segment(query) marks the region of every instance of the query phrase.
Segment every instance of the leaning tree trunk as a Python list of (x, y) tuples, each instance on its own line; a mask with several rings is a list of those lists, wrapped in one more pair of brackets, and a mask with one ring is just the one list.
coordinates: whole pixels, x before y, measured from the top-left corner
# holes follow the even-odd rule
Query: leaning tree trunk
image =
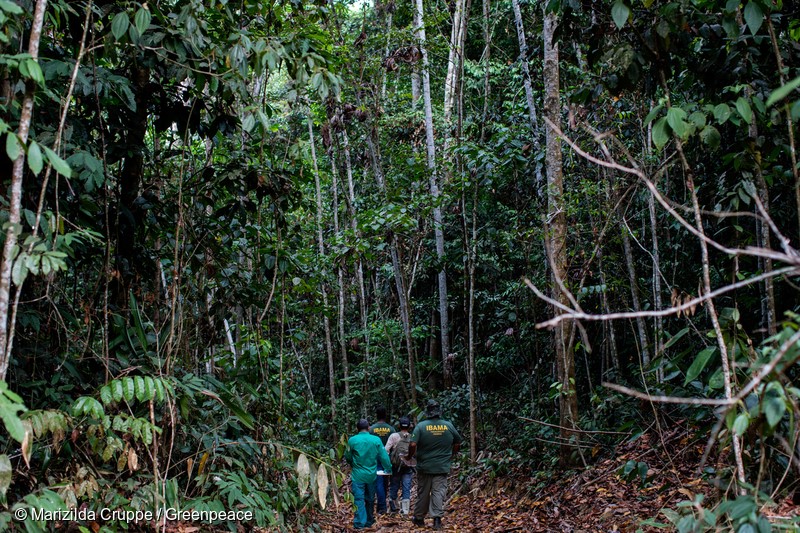
[[(5, 381), (10, 359), (11, 346), (9, 342), (10, 332), (15, 326), (9, 319), (11, 275), (18, 235), (17, 232), (21, 219), (22, 187), (25, 161), (25, 151), (21, 150), (19, 155), (13, 163), (9, 201), (9, 217), (0, 270), (0, 381)], [(33, 81), (27, 80), (26, 90), (21, 109), (17, 137), (20, 144), (26, 147), (32, 121), (35, 85)], [(33, 60), (38, 61), (39, 47), (47, 4), (47, 0), (37, 0), (30, 33), (28, 52)]]
[(430, 191), (434, 207), (433, 212), (434, 230), (436, 250), (440, 268), (438, 275), (439, 309), (440, 321), (440, 336), (444, 384), (447, 389), (452, 382), (449, 355), (450, 350), (447, 281), (445, 266), (444, 235), (442, 210), (439, 204), (440, 194), (437, 171), (434, 137), (428, 55), (426, 45), (426, 34), (423, 22), (423, 0), (416, 0), (415, 24), (416, 32), (422, 58), (421, 76), (422, 80), (422, 93), (425, 117), (427, 161), (429, 176)]
[[(560, 140), (553, 128), (546, 128), (546, 161), (548, 212), (548, 221), (546, 229), (547, 251), (551, 267), (552, 285), (552, 299), (566, 305), (570, 304), (562, 287), (567, 282), (566, 225), (563, 192), (562, 156)], [(559, 395), (561, 448), (559, 461), (566, 466), (575, 462), (574, 453), (577, 449), (577, 435), (578, 410), (575, 383), (575, 366), (572, 339), (572, 322), (564, 320), (555, 327), (555, 348), (556, 364), (561, 390)], [(559, 55), (558, 46), (554, 36), (558, 21), (556, 14), (547, 12), (544, 21), (544, 62), (543, 67), (545, 94), (544, 113), (548, 120), (560, 129), (560, 88), (558, 59)], [(560, 310), (554, 307), (554, 313), (560, 314)]]

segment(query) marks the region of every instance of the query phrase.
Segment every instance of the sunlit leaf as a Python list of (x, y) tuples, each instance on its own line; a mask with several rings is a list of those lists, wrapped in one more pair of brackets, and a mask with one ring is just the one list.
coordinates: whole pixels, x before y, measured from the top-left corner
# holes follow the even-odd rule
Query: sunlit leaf
[(296, 470), (298, 475), (297, 483), (299, 492), (301, 496), (305, 496), (309, 487), (310, 473), (310, 467), (308, 459), (306, 455), (301, 453), (298, 458), (296, 466)]
[(773, 91), (766, 103), (767, 106), (770, 106), (783, 99), (788, 96), (791, 92), (800, 87), (800, 77), (795, 78), (795, 79)]
[(316, 478), (317, 484), (317, 494), (320, 505), (323, 510), (326, 508), (329, 483), (327, 469), (324, 464), (320, 464), (318, 469)]

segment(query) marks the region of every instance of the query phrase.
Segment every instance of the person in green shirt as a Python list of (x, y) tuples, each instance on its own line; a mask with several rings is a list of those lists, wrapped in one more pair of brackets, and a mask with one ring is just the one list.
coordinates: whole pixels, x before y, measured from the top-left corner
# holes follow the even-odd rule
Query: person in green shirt
[(450, 472), (452, 458), (460, 449), (462, 438), (452, 423), (441, 418), (441, 407), (436, 400), (430, 399), (426, 407), (426, 418), (417, 425), (412, 434), (407, 458), (413, 458), (416, 454), (417, 462), (417, 497), (412, 521), (414, 525), (424, 527), (426, 514), (430, 513), (433, 518), (433, 530), (441, 530), (447, 491), (447, 479)]
[[(380, 406), (376, 410), (376, 414), (377, 422), (370, 427), (370, 433), (379, 437), (383, 445), (385, 446), (390, 435), (396, 431), (394, 427), (386, 422), (387, 416), (386, 407)], [(377, 499), (377, 514), (385, 514), (387, 510), (386, 498), (387, 494), (388, 477), (379, 476), (376, 481), (375, 492)]]
[(369, 433), (369, 422), (365, 419), (360, 419), (357, 423), (358, 433), (348, 440), (348, 447), (345, 453), (345, 459), (352, 466), (351, 477), (351, 485), (356, 507), (353, 525), (354, 529), (361, 529), (372, 526), (375, 522), (372, 506), (377, 475), (376, 473), (379, 461), (387, 475), (392, 473), (392, 468), (390, 459), (380, 439)]

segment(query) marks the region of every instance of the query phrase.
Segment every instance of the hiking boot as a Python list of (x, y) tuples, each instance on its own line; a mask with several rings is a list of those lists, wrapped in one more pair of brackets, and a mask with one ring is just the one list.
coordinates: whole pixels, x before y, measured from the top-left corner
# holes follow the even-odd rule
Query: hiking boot
[(414, 517), (412, 520), (412, 524), (415, 526), (420, 527), (425, 527), (425, 523), (424, 518), (418, 518)]
[(436, 516), (433, 520), (433, 529), (439, 531), (437, 530), (442, 530), (442, 525), (441, 518)]

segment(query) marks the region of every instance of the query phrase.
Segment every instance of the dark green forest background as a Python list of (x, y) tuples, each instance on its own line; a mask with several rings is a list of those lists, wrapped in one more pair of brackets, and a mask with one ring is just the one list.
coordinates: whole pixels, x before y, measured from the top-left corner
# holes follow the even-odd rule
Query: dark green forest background
[[(6, 426), (0, 463), (0, 528), (12, 527), (11, 510), (20, 507), (257, 508), (256, 524), (290, 530), (308, 526), (302, 508), (326, 505), (341, 478), (343, 442), (358, 419), (384, 404), (393, 417), (414, 414), (433, 396), (469, 442), (461, 476), (525, 472), (532, 492), (548, 476), (610, 456), (621, 436), (610, 433), (583, 444), (581, 431), (618, 431), (630, 439), (659, 423), (692, 425), (717, 461), (704, 465), (708, 482), (722, 489), (716, 513), (704, 523), (686, 506), (670, 516), (685, 529), (767, 527), (752, 506), (742, 515), (731, 502), (762, 502), (795, 488), (798, 459), (797, 390), (800, 193), (795, 137), (800, 110), (800, 20), (795, 2), (569, 0), (538, 2), (470, 0), (363, 3), (241, 0), (73, 1), (0, 0), (0, 119), (4, 247), (0, 275), (0, 414)], [(13, 527), (36, 531), (47, 526), (30, 521)]]

